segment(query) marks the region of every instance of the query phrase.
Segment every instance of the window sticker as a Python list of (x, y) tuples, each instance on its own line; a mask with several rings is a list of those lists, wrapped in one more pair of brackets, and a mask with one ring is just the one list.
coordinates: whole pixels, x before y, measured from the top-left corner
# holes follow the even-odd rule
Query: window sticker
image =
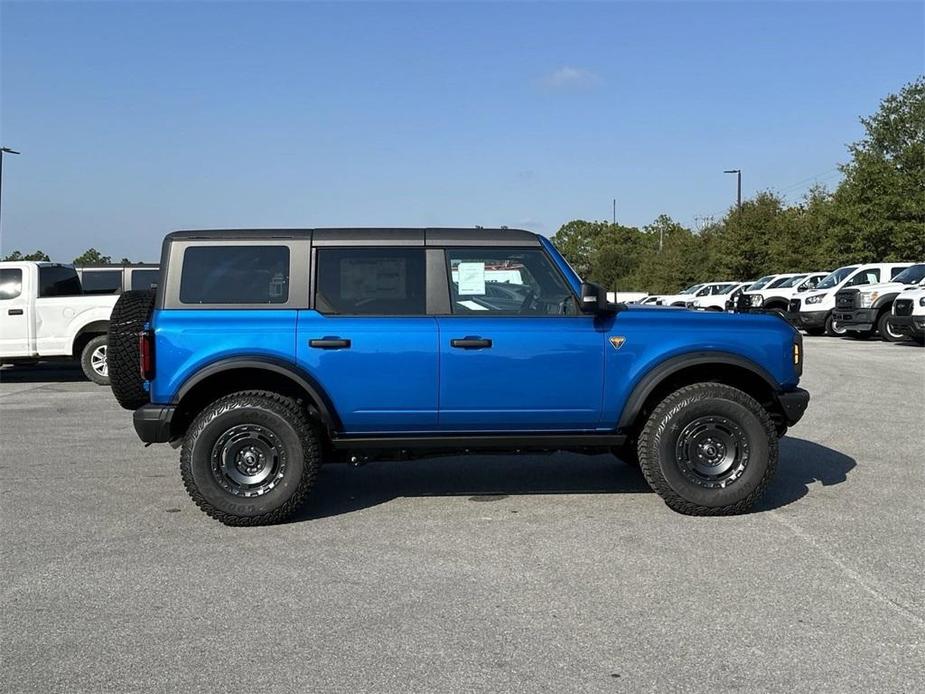
[(458, 266), (458, 295), (462, 296), (485, 295), (485, 262), (461, 262)]

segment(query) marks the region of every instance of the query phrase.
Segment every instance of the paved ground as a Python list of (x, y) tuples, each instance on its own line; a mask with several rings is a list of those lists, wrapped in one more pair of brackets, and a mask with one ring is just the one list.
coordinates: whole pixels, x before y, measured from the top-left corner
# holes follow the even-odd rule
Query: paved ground
[(4, 691), (437, 692), (464, 691), (909, 691), (925, 691), (925, 553), (923, 549), (923, 423), (925, 419), (925, 350), (912, 346), (808, 337), (805, 383), (815, 398), (805, 419), (782, 444), (782, 467), (761, 509), (742, 518), (685, 518), (668, 510), (635, 472), (609, 456), (489, 457), (326, 468), (307, 510), (293, 523), (277, 527), (232, 530), (210, 520), (191, 505), (180, 484), (176, 451), (162, 445), (144, 449), (108, 391), (83, 381), (79, 371), (42, 368), (0, 373), (2, 552), (2, 686)]

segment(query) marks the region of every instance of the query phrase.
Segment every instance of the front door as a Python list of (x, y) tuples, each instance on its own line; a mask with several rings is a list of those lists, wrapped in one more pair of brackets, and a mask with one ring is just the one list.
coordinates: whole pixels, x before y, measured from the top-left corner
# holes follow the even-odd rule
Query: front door
[(450, 248), (446, 250), (451, 315), (439, 316), (439, 427), (445, 431), (511, 431), (590, 430), (599, 426), (602, 400), (605, 332), (596, 325), (595, 317), (578, 313), (576, 298), (563, 277), (540, 248)]
[(351, 248), (325, 247), (316, 250), (314, 309), (299, 311), (296, 350), (298, 364), (315, 377), (330, 397), (345, 430), (351, 433), (408, 433), (434, 431), (437, 427), (437, 365), (438, 355), (436, 319), (426, 315), (424, 248), (403, 247)]

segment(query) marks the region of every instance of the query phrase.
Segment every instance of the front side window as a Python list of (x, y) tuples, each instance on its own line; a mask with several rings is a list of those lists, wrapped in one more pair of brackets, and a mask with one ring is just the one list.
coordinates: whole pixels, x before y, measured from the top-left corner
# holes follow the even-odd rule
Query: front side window
[(576, 299), (563, 278), (543, 251), (538, 249), (506, 249), (500, 248), (482, 249), (462, 248), (446, 250), (450, 278), (451, 310), (453, 314), (470, 314), (487, 313), (540, 316), (557, 315), (575, 315), (579, 313)]
[(137, 269), (131, 271), (131, 284), (130, 288), (133, 290), (146, 290), (154, 288), (158, 285), (160, 272), (154, 269)]
[(846, 282), (844, 286), (847, 287), (857, 286), (878, 283), (880, 279), (880, 273), (878, 269), (871, 269), (858, 272)]
[(81, 283), (77, 273), (72, 267), (58, 266), (39, 266), (39, 298), (67, 296), (80, 296), (83, 292)]
[(191, 246), (184, 251), (179, 296), (180, 302), (186, 304), (285, 304), (289, 299), (289, 248), (285, 246), (229, 245)]
[(425, 255), (423, 249), (385, 248), (322, 248), (317, 251), (316, 267), (315, 309), (321, 313), (339, 315), (379, 315), (390, 316), (425, 315), (426, 309)]
[(20, 296), (22, 292), (22, 282), (23, 274), (21, 269), (14, 268), (8, 269), (0, 269), (0, 300), (7, 300), (16, 298)]
[(122, 283), (122, 269), (110, 270), (90, 270), (84, 269), (81, 274), (81, 284), (85, 294), (110, 294), (120, 292)]

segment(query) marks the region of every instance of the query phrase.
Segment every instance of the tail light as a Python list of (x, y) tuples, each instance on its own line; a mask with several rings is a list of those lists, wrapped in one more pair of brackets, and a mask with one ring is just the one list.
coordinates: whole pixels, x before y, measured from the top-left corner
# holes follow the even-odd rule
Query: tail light
[(139, 333), (139, 365), (140, 375), (143, 380), (152, 380), (154, 377), (154, 340), (153, 331), (146, 330)]

